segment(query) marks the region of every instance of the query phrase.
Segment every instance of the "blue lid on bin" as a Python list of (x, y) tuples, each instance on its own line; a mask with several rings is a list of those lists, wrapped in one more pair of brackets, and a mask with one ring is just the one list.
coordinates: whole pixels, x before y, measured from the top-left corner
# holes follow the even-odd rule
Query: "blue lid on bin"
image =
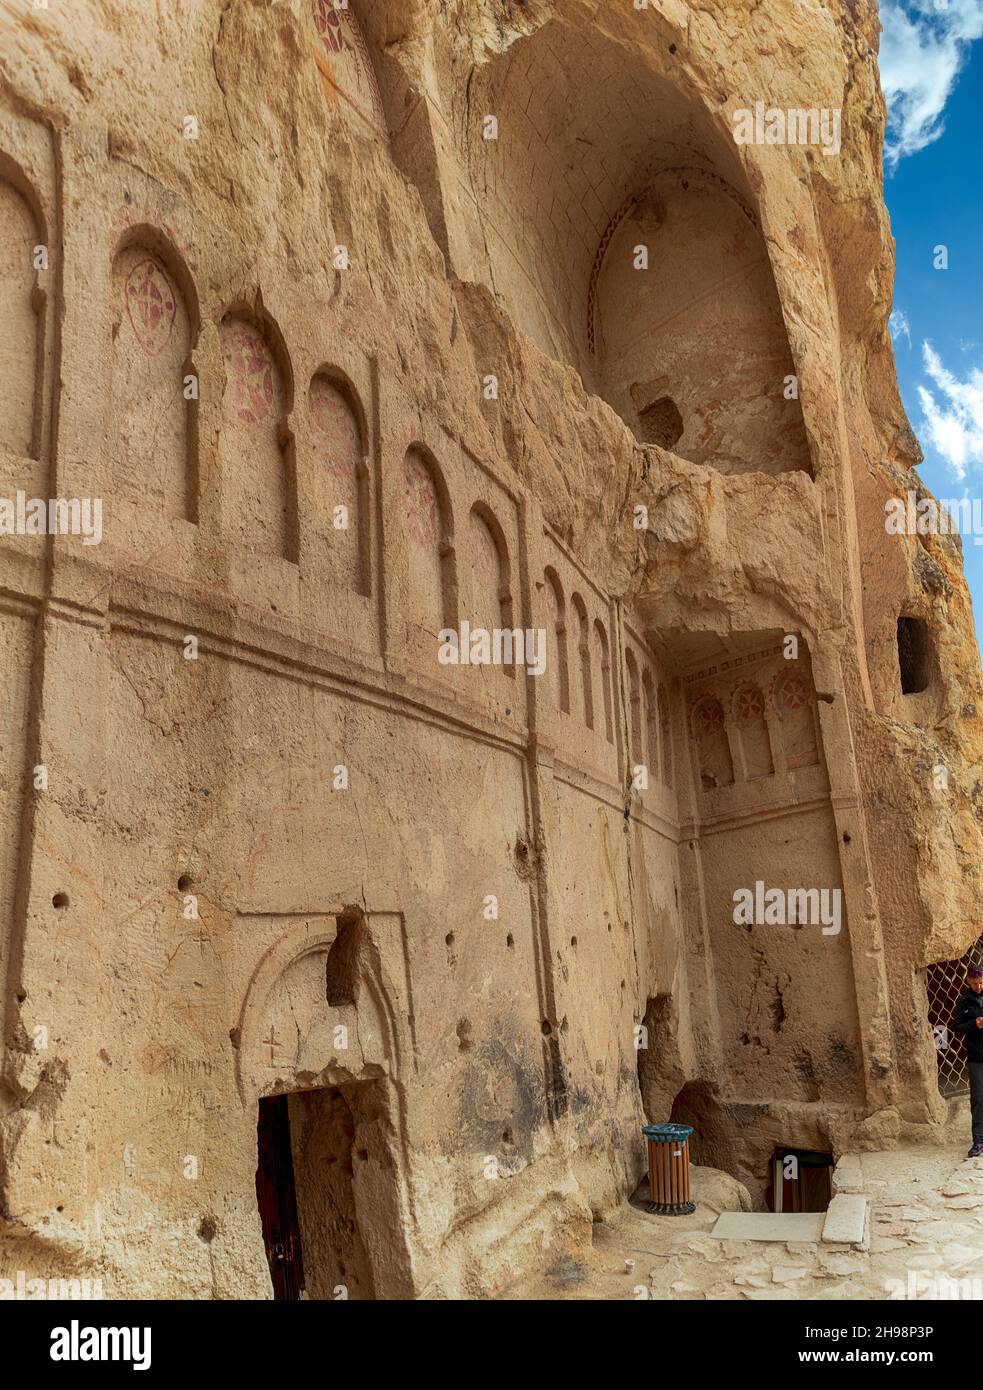
[(693, 1127), (683, 1124), (671, 1122), (643, 1126), (643, 1133), (649, 1142), (659, 1142), (666, 1143), (686, 1141), (694, 1131)]

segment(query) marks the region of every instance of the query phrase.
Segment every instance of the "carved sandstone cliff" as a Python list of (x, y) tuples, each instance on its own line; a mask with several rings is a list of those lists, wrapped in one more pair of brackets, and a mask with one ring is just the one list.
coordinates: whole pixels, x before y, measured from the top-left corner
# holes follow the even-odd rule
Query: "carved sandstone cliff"
[[(899, 402), (887, 329), (894, 265), (879, 173), (883, 127), (876, 6), (551, 0), (203, 0), (0, 9), (0, 196), (6, 297), (0, 495), (104, 499), (104, 537), (6, 535), (0, 550), (0, 626), (6, 658), (0, 827), (4, 1047), (0, 1108), (0, 1269), (99, 1274), (109, 1295), (269, 1296), (271, 1238), (256, 1203), (257, 1138), (284, 1093), (310, 1296), (491, 1295), (520, 1271), (579, 1248), (639, 1178), (643, 1119), (690, 1119), (697, 1159), (728, 1170), (761, 1199), (776, 1145), (834, 1150), (944, 1134), (955, 1113), (938, 1089), (925, 969), (972, 946), (981, 891), (980, 666), (957, 542), (885, 531), (884, 502), (917, 487), (918, 449)], [(436, 633), (459, 622), (547, 632), (547, 670), (440, 666)], [(733, 921), (734, 892), (757, 884), (842, 894), (840, 929)], [(839, 113), (840, 146), (735, 143), (733, 112), (757, 104)]]

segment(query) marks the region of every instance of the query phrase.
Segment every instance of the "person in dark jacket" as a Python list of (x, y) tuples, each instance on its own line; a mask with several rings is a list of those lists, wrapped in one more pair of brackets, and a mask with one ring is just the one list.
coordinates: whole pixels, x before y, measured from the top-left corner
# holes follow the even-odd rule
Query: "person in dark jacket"
[(973, 1141), (968, 1157), (983, 1157), (983, 968), (971, 965), (967, 974), (967, 986), (958, 999), (952, 1025), (965, 1039), (969, 1075)]

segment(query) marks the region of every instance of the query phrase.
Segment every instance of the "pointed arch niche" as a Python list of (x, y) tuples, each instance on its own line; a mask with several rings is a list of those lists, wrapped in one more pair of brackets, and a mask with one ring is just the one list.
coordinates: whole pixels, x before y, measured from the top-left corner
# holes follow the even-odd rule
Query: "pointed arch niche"
[(551, 673), (553, 694), (556, 709), (562, 713), (570, 714), (570, 688), (568, 658), (568, 642), (566, 608), (562, 584), (555, 569), (548, 565), (544, 571), (546, 608), (548, 625), (547, 644), (547, 669)]
[(734, 783), (734, 767), (727, 730), (727, 720), (724, 706), (716, 695), (705, 695), (695, 705), (692, 712), (692, 724), (698, 759), (698, 768), (701, 787), (706, 792)]
[(48, 238), (41, 205), (32, 183), (13, 159), (0, 152), (0, 323), (4, 324), (0, 340), (0, 391), (4, 408), (0, 411), (0, 444), (17, 456), (35, 459), (40, 457), (43, 390), (45, 296), (35, 262), (35, 248), (46, 245)]
[(224, 494), (224, 528), (249, 552), (278, 556), (295, 562), (297, 558), (297, 509), (292, 436), (288, 421), (293, 402), (293, 376), (284, 342), (272, 319), (237, 305), (221, 320), (220, 337), (225, 375), (222, 429), (220, 439)]
[(333, 588), (368, 596), (372, 593), (370, 550), (370, 478), (366, 451), (367, 429), (364, 411), (355, 388), (342, 372), (325, 366), (312, 377), (307, 392), (308, 440), (313, 455), (309, 469), (310, 491), (308, 502), (313, 564), (328, 571)]
[(655, 443), (697, 463), (708, 464), (724, 472), (809, 470), (810, 461), (798, 398), (785, 399), (785, 381), (795, 373), (767, 251), (754, 212), (726, 181), (701, 167), (685, 165), (653, 172), (612, 223), (592, 271), (588, 332), (593, 344), (599, 390), (644, 442)]
[[(472, 627), (481, 627), (490, 631), (496, 628), (511, 630), (513, 626), (513, 605), (509, 557), (507, 543), (501, 526), (494, 514), (484, 503), (478, 502), (472, 508), (469, 518), (469, 550), (470, 606)], [(511, 677), (515, 676), (515, 662), (510, 662), (502, 668)]]
[(809, 672), (802, 668), (779, 674), (775, 681), (773, 698), (779, 721), (786, 765), (790, 771), (811, 766), (819, 762), (819, 739), (817, 727), (816, 699)]
[(198, 374), (193, 356), (201, 324), (194, 282), (182, 257), (161, 232), (147, 225), (129, 229), (118, 245), (112, 264), (111, 447), (117, 493), (128, 500), (169, 517), (198, 521)]
[(631, 764), (632, 768), (646, 765), (646, 750), (643, 735), (643, 721), (642, 690), (637, 662), (633, 651), (629, 646), (625, 653), (625, 661), (629, 704)]
[(592, 677), (591, 644), (591, 628), (586, 605), (581, 595), (575, 592), (572, 596), (571, 603), (575, 617), (577, 664), (579, 675), (579, 715), (586, 727), (595, 729), (594, 695)]
[(592, 666), (594, 690), (598, 692), (597, 697), (596, 730), (609, 743), (614, 743), (614, 726), (610, 646), (605, 625), (600, 619), (595, 619), (592, 635)]
[(732, 709), (743, 762), (743, 775), (745, 780), (752, 780), (772, 775), (774, 768), (770, 731), (768, 726), (766, 700), (760, 685), (755, 682), (741, 682), (733, 694)]
[(441, 470), (428, 450), (415, 444), (405, 454), (403, 465), (403, 489), (407, 567), (405, 597), (408, 644), (437, 666), (438, 633), (443, 629), (457, 627), (457, 591), (452, 507), (448, 490)]
[[(616, 38), (594, 28), (588, 41), (580, 26), (555, 16), (474, 72), (465, 92), (450, 96), (462, 159), (470, 177), (471, 200), (460, 199), (462, 220), (475, 208), (486, 261), (467, 267), (467, 278), (482, 279), (506, 304), (516, 325), (545, 352), (577, 368), (589, 388), (605, 398), (643, 442), (655, 443), (724, 472), (808, 470), (812, 465), (797, 394), (785, 399), (785, 378), (795, 374), (784, 318), (752, 188), (730, 132), (686, 78), (675, 48), (676, 31), (650, 5), (640, 11), (625, 3)], [(495, 113), (500, 137), (494, 145), (482, 139), (480, 112)]]

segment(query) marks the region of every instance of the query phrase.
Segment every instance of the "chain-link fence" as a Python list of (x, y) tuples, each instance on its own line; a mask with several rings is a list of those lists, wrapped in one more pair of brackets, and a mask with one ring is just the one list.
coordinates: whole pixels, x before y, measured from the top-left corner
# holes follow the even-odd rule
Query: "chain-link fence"
[(968, 1093), (969, 1085), (964, 1040), (952, 1028), (953, 1016), (958, 998), (966, 986), (966, 975), (969, 966), (983, 964), (983, 935), (962, 959), (935, 963), (927, 969), (928, 1014), (937, 1053), (939, 1091), (944, 1098)]

